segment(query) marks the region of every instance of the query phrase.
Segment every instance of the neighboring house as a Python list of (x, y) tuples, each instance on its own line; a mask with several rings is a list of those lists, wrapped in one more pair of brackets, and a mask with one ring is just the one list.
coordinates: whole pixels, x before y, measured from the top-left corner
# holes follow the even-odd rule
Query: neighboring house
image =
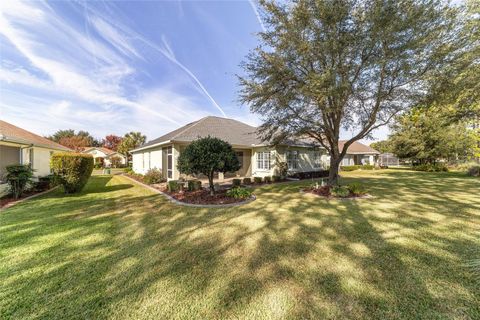
[[(357, 141), (351, 144), (348, 148), (345, 157), (342, 159), (341, 166), (356, 165), (373, 165), (377, 164), (380, 153), (376, 150)], [(343, 150), (344, 145), (346, 141), (342, 139), (339, 143), (339, 150)]]
[(127, 164), (127, 158), (125, 155), (104, 147), (87, 147), (83, 149), (82, 153), (90, 154), (93, 156), (95, 164), (99, 163), (106, 167), (111, 167), (113, 162), (115, 162), (114, 158), (118, 158), (119, 165), (123, 166)]
[(0, 121), (0, 182), (6, 173), (6, 166), (14, 164), (30, 164), (34, 170), (34, 177), (45, 176), (50, 174), (50, 157), (54, 152), (65, 151), (72, 151), (72, 150), (50, 140), (23, 129), (1, 120)]
[(209, 116), (188, 124), (147, 143), (142, 146), (131, 151), (133, 163), (133, 170), (137, 173), (144, 174), (151, 169), (158, 169), (162, 171), (164, 177), (168, 179), (178, 179), (181, 175), (177, 168), (178, 157), (188, 144), (201, 137), (211, 136), (224, 140), (231, 144), (241, 163), (241, 168), (232, 175), (242, 177), (261, 176), (270, 176), (278, 174), (278, 162), (287, 162), (289, 173), (323, 170), (328, 166), (328, 156), (326, 150), (307, 140), (290, 141), (276, 146), (271, 146), (263, 142), (257, 134), (257, 128), (232, 119)]

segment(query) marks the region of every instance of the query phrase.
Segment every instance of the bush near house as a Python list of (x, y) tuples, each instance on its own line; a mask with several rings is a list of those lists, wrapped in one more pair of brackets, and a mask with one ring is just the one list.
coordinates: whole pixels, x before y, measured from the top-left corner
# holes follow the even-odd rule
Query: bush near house
[(468, 176), (476, 177), (480, 177), (480, 165), (475, 165), (468, 168), (467, 173)]
[(180, 190), (180, 185), (178, 181), (176, 180), (170, 180), (172, 181), (168, 181), (168, 187), (167, 187), (169, 192), (176, 192)]
[(156, 169), (149, 169), (145, 175), (144, 174), (143, 181), (147, 184), (155, 184), (160, 183), (165, 181), (160, 170)]
[(274, 182), (278, 182), (282, 180), (282, 177), (278, 175), (273, 175), (272, 177), (272, 181)]
[(202, 184), (200, 180), (189, 180), (187, 183), (188, 192), (189, 191), (196, 191), (201, 189), (201, 184)]
[(4, 176), (9, 186), (11, 194), (12, 194), (15, 200), (22, 196), (27, 187), (32, 181), (33, 173), (33, 169), (28, 165), (10, 165), (6, 167), (7, 174)]
[(270, 183), (271, 181), (271, 177), (269, 176), (265, 176), (264, 179), (265, 184), (266, 183)]
[(243, 179), (243, 184), (246, 185), (250, 185), (252, 182), (251, 178), (246, 177), (246, 178)]
[(351, 165), (347, 166), (342, 166), (340, 167), (342, 171), (347, 171), (364, 170), (373, 170), (374, 168), (374, 166), (372, 165)]
[(433, 163), (429, 163), (427, 164), (421, 164), (413, 166), (413, 170), (417, 171), (434, 172), (448, 172), (448, 169), (446, 165), (442, 163), (438, 163), (432, 164)]
[(235, 187), (237, 187), (241, 185), (241, 179), (232, 179), (232, 185)]
[(290, 177), (300, 179), (304, 179), (319, 178), (328, 177), (329, 175), (329, 171), (327, 170), (320, 170), (316, 171), (302, 172), (297, 172), (290, 175)]
[(254, 183), (258, 184), (262, 183), (262, 177), (255, 177), (253, 178), (254, 182)]
[(94, 165), (94, 160), (92, 156), (93, 155), (77, 153), (54, 153), (51, 158), (51, 168), (57, 182), (63, 186), (65, 193), (73, 193), (80, 192), (87, 182), (92, 173)]
[(237, 199), (245, 199), (251, 197), (252, 193), (253, 192), (249, 189), (241, 187), (235, 187), (227, 191), (226, 195)]

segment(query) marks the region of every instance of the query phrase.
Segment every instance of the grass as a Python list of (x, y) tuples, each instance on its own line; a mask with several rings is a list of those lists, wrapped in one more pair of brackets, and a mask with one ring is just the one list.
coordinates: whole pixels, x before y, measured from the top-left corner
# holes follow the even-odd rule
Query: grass
[(225, 209), (199, 209), (175, 206), (152, 192), (120, 176), (93, 176), (82, 194), (66, 196), (57, 192), (20, 204), (0, 213), (0, 318), (31, 319), (45, 318), (112, 319), (309, 319), (480, 319), (480, 279), (468, 265), (480, 255), (480, 180), (455, 173), (427, 173), (404, 170), (346, 172), (344, 181), (365, 183), (374, 198), (352, 201), (326, 200), (299, 193), (299, 189), (308, 182), (264, 186), (256, 190), (257, 200), (245, 206)]

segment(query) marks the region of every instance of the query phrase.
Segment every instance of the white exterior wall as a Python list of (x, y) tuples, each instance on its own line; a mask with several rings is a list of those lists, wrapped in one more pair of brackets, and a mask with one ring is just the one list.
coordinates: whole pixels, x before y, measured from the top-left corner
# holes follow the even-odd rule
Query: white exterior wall
[[(270, 176), (274, 175), (274, 173), (276, 158), (278, 155), (275, 149), (264, 147), (260, 147), (252, 150), (251, 164), (252, 170), (252, 177), (261, 177)], [(270, 151), (270, 170), (268, 170), (262, 169), (257, 167), (257, 153), (260, 152), (264, 152), (266, 151)]]
[(158, 148), (144, 150), (144, 151), (137, 152), (132, 154), (132, 168), (134, 172), (141, 174), (145, 174), (148, 170), (153, 169), (157, 169), (162, 170), (162, 151), (161, 147), (156, 147)]
[(50, 161), (51, 155), (55, 152), (63, 152), (58, 150), (39, 147), (34, 147), (30, 148), (22, 148), (22, 164), (30, 164), (30, 152), (33, 152), (33, 162), (32, 167), (34, 170), (34, 176), (37, 177), (47, 176), (51, 173), (50, 168)]

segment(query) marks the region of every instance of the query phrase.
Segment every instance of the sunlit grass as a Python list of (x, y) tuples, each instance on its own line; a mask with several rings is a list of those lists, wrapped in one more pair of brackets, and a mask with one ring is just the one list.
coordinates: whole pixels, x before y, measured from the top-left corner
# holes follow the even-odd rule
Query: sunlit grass
[(37, 318), (186, 319), (306, 319), (414, 319), (480, 319), (480, 279), (471, 264), (480, 251), (480, 180), (457, 173), (422, 173), (403, 170), (383, 170), (346, 173), (343, 182), (359, 181), (367, 185), (372, 198), (352, 201), (327, 200), (302, 194), (298, 191), (309, 182), (270, 185), (256, 189), (257, 200), (245, 206), (225, 209), (199, 209), (175, 206), (156, 194), (120, 176), (94, 176), (82, 194), (66, 196), (58, 192), (18, 205), (0, 213), (0, 318), (31, 319)]

